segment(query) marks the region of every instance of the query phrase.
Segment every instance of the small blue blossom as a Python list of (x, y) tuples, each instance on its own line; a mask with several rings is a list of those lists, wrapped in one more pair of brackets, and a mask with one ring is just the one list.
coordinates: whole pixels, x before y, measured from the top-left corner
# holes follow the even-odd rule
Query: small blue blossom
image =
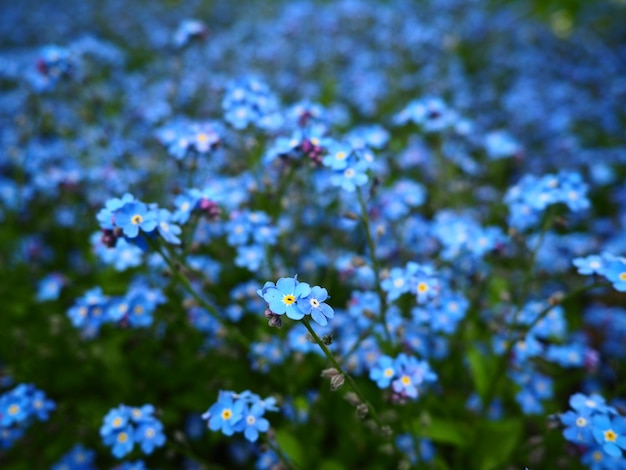
[(144, 453), (149, 454), (157, 447), (163, 446), (166, 440), (161, 422), (154, 417), (154, 407), (148, 404), (140, 407), (131, 407), (123, 405), (110, 410), (104, 418), (100, 431), (101, 436), (105, 445), (110, 446), (114, 457), (122, 458), (133, 450), (135, 444), (139, 445)]
[(259, 436), (259, 432), (266, 432), (269, 428), (269, 422), (263, 416), (266, 411), (276, 411), (277, 409), (274, 405), (274, 400), (269, 398), (263, 400), (257, 395), (249, 391), (238, 393), (230, 391), (220, 391), (217, 402), (213, 405), (202, 415), (203, 419), (208, 420), (208, 427), (213, 431), (221, 430), (223, 434), (230, 436), (236, 432), (243, 432), (246, 439), (251, 442), (255, 442)]
[(132, 202), (126, 204), (115, 213), (115, 225), (121, 229), (126, 237), (130, 238), (134, 238), (138, 236), (140, 230), (148, 233), (155, 229), (158, 223), (155, 212), (149, 209), (148, 206), (140, 202)]
[(268, 286), (263, 288), (262, 297), (268, 304), (271, 311), (278, 315), (286, 314), (288, 318), (295, 320), (299, 320), (303, 318), (305, 314), (298, 307), (297, 301), (309, 295), (312, 289), (309, 284), (300, 282), (295, 278), (282, 278), (277, 281), (275, 286)]
[(370, 379), (376, 382), (378, 387), (382, 389), (388, 388), (392, 381), (396, 376), (396, 367), (394, 359), (385, 355), (383, 355), (378, 358), (376, 365), (371, 368), (369, 374)]
[(51, 467), (51, 470), (94, 470), (96, 469), (94, 461), (95, 459), (95, 453), (93, 450), (87, 449), (80, 444), (76, 444), (72, 449), (62, 456), (60, 460)]
[(258, 403), (255, 403), (251, 405), (246, 405), (243, 411), (243, 416), (238, 425), (236, 430), (239, 432), (243, 432), (246, 439), (251, 442), (256, 442), (260, 432), (266, 432), (269, 428), (269, 421), (263, 417), (263, 415), (266, 409)]
[(328, 318), (334, 318), (334, 310), (324, 301), (328, 298), (328, 294), (327, 290), (318, 286), (312, 287), (308, 296), (297, 300), (297, 308), (306, 315), (311, 315), (311, 317), (314, 321), (322, 326), (326, 326), (328, 323)]
[(592, 433), (597, 443), (602, 446), (605, 453), (612, 457), (618, 457), (622, 456), (622, 451), (626, 449), (626, 420), (620, 416), (612, 418), (606, 415), (597, 415), (592, 418)]

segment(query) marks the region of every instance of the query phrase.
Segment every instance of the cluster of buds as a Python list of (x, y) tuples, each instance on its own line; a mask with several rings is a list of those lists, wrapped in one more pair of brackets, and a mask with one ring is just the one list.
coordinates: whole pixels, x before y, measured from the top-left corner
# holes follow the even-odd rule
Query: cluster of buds
[(311, 139), (305, 139), (301, 142), (299, 146), (299, 150), (315, 164), (320, 166), (322, 162), (322, 157), (324, 152), (324, 148), (320, 145), (316, 138)]
[(198, 203), (198, 208), (206, 217), (210, 221), (214, 221), (218, 219), (222, 213), (220, 208), (217, 203), (207, 198), (202, 198)]
[(335, 391), (342, 387), (345, 381), (345, 376), (341, 373), (335, 368), (330, 368), (322, 370), (321, 377), (330, 379), (330, 385), (331, 391)]

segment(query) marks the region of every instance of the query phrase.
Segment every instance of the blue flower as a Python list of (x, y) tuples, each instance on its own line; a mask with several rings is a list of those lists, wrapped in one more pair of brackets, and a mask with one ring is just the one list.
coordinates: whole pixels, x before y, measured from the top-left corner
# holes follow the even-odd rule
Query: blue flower
[(356, 161), (343, 169), (332, 173), (330, 177), (330, 182), (335, 186), (341, 187), (344, 191), (353, 192), (357, 189), (355, 188), (362, 186), (367, 183), (369, 179), (366, 171), (369, 169), (369, 164), (364, 161)]
[(104, 418), (104, 422), (100, 430), (101, 437), (113, 433), (114, 433), (126, 428), (130, 418), (130, 409), (122, 404), (120, 407), (110, 410)]
[(397, 379), (392, 382), (392, 387), (394, 391), (402, 396), (406, 396), (412, 398), (418, 398), (418, 388), (422, 383), (435, 381), (437, 378), (436, 374), (431, 369), (427, 362), (418, 360), (414, 357), (401, 353), (396, 359), (394, 364), (395, 366)]
[(266, 432), (269, 428), (269, 422), (263, 416), (265, 409), (260, 403), (255, 403), (250, 406), (246, 406), (243, 412), (243, 416), (237, 426), (237, 431), (239, 432), (243, 431), (245, 438), (251, 442), (256, 442), (260, 432)]
[(202, 415), (203, 419), (209, 419), (208, 427), (213, 431), (221, 430), (223, 434), (230, 436), (236, 431), (235, 426), (239, 420), (243, 417), (243, 402), (238, 400), (233, 400), (232, 394), (226, 393), (221, 393), (217, 403), (210, 407), (208, 411)]
[(94, 460), (95, 458), (95, 451), (84, 448), (81, 444), (76, 444), (72, 449), (62, 456), (58, 462), (52, 466), (51, 470), (95, 470)]
[(144, 405), (140, 407), (132, 407), (121, 405), (118, 407), (110, 410), (105, 417), (100, 432), (104, 443), (112, 448), (113, 455), (118, 458), (122, 458), (133, 450), (135, 444), (139, 444), (145, 453), (152, 453), (155, 447), (164, 445), (165, 437), (162, 431), (163, 427), (160, 421), (153, 416), (154, 410), (153, 405)]
[(382, 289), (387, 292), (387, 297), (390, 302), (395, 300), (405, 293), (409, 292), (410, 286), (406, 278), (405, 270), (401, 268), (395, 267), (389, 271), (389, 276), (381, 282)]
[(378, 387), (382, 389), (389, 387), (392, 380), (396, 375), (396, 368), (394, 359), (383, 354), (378, 360), (375, 366), (370, 369), (369, 375), (370, 379), (376, 382)]
[(263, 298), (268, 304), (271, 311), (278, 315), (286, 314), (288, 318), (295, 320), (299, 320), (303, 318), (305, 314), (298, 308), (297, 301), (301, 298), (308, 296), (312, 290), (308, 283), (301, 283), (295, 278), (280, 278), (277, 282), (275, 287), (271, 286), (264, 287)]
[(605, 453), (613, 457), (618, 457), (622, 455), (622, 450), (626, 450), (626, 420), (622, 417), (617, 417), (611, 418), (606, 415), (599, 415), (592, 418), (592, 432), (597, 443), (601, 445)]
[(566, 426), (563, 432), (564, 437), (569, 441), (578, 444), (588, 445), (593, 442), (593, 438), (591, 424), (591, 416), (589, 413), (581, 412), (567, 411), (559, 416), (562, 423)]
[(297, 304), (298, 309), (306, 315), (310, 314), (313, 320), (322, 326), (326, 326), (328, 323), (327, 318), (334, 318), (334, 312), (332, 308), (324, 302), (328, 297), (327, 289), (316, 286), (311, 288), (310, 294), (307, 297), (298, 299)]
[(181, 234), (182, 230), (179, 226), (171, 223), (172, 215), (168, 210), (164, 209), (160, 209), (156, 212), (157, 224), (157, 229), (159, 233), (164, 240), (169, 243), (174, 244), (180, 244), (181, 240), (177, 236)]
[(154, 420), (153, 416), (155, 411), (154, 405), (147, 404), (140, 407), (131, 407), (129, 411), (130, 413), (130, 417), (134, 423), (141, 424), (141, 423), (150, 422)]
[(333, 145), (329, 146), (327, 155), (322, 159), (322, 163), (326, 166), (334, 170), (343, 170), (348, 167), (348, 163), (353, 151), (352, 147), (346, 144), (334, 143)]
[(602, 267), (601, 272), (607, 279), (613, 283), (613, 287), (618, 291), (622, 292), (626, 292), (626, 258), (613, 256), (605, 253), (604, 257), (606, 261), (606, 265)]
[(165, 436), (163, 432), (163, 427), (162, 423), (153, 418), (151, 420), (145, 421), (138, 427), (136, 429), (134, 433), (134, 441), (139, 444), (143, 452), (147, 454), (151, 454), (157, 446), (158, 447), (163, 446), (166, 440)]
[(58, 299), (61, 289), (67, 282), (63, 275), (55, 272), (48, 275), (39, 281), (36, 298), (39, 302)]
[(598, 255), (589, 255), (591, 256), (574, 258), (572, 262), (577, 269), (579, 274), (586, 275), (597, 274), (601, 273), (602, 269), (606, 263), (603, 257)]
[(140, 229), (145, 232), (152, 232), (157, 226), (157, 218), (155, 212), (150, 210), (146, 204), (137, 201), (133, 201), (124, 205), (122, 208), (115, 212), (115, 225), (121, 229), (127, 238), (137, 238)]

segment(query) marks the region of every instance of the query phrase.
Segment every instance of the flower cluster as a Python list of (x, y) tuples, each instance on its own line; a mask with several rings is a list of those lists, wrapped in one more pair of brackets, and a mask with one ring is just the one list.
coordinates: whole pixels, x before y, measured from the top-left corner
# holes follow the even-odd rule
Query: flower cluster
[(66, 48), (55, 45), (48, 45), (41, 50), (36, 63), (36, 68), (40, 75), (42, 80), (40, 85), (43, 90), (53, 89), (59, 80), (70, 76), (76, 66), (75, 62), (76, 58), (72, 57), (71, 51)]
[(31, 384), (20, 384), (0, 396), (0, 448), (6, 448), (11, 446), (13, 442), (22, 436), (26, 428), (35, 420), (44, 421), (48, 420), (50, 412), (56, 408), (54, 401), (50, 400), (43, 391), (37, 389)]
[(616, 256), (605, 251), (604, 253), (574, 258), (572, 262), (580, 274), (587, 275), (597, 274), (602, 276), (611, 282), (615, 290), (622, 292), (626, 292), (626, 257)]
[(133, 407), (122, 405), (109, 411), (104, 418), (100, 431), (104, 444), (112, 448), (112, 454), (118, 458), (122, 458), (133, 450), (135, 444), (141, 447), (142, 451), (147, 454), (151, 454), (155, 448), (163, 446), (166, 440), (162, 424), (154, 415), (154, 406), (147, 404), (140, 407)]
[(218, 148), (222, 140), (221, 135), (223, 132), (216, 123), (207, 121), (203, 122), (190, 122), (177, 120), (157, 130), (157, 137), (163, 145), (167, 148), (169, 153), (178, 160), (182, 160), (193, 152), (203, 155), (208, 153)]
[(573, 212), (578, 212), (589, 208), (590, 202), (587, 195), (588, 187), (579, 173), (570, 171), (563, 171), (556, 174), (548, 174), (538, 177), (531, 175), (526, 175), (515, 185), (508, 189), (504, 199), (509, 208), (509, 225), (515, 229), (524, 230), (536, 224), (547, 207), (559, 203), (563, 203)]
[(245, 128), (252, 124), (257, 127), (270, 129), (276, 127), (277, 112), (278, 108), (278, 100), (266, 84), (257, 79), (251, 78), (244, 78), (231, 82), (228, 86), (222, 102), (222, 107), (225, 113), (225, 118), (227, 122), (235, 128), (240, 130)]
[(423, 128), (425, 132), (440, 132), (455, 125), (460, 118), (457, 112), (452, 109), (439, 97), (425, 97), (410, 102), (406, 107), (395, 116), (394, 123), (398, 125), (403, 125), (409, 122), (416, 124)]
[(623, 452), (626, 448), (626, 417), (619, 415), (615, 408), (607, 404), (602, 396), (594, 394), (588, 396), (581, 393), (576, 393), (570, 397), (569, 404), (572, 409), (560, 415), (560, 420), (564, 427), (563, 434), (567, 440), (578, 446), (584, 446), (585, 452), (582, 458), (583, 462), (591, 464), (593, 469), (623, 468), (626, 461)]
[(167, 243), (180, 244), (178, 236), (181, 232), (181, 228), (172, 222), (172, 214), (166, 209), (159, 208), (156, 204), (146, 204), (136, 199), (131, 194), (127, 193), (121, 198), (114, 198), (107, 201), (104, 208), (99, 211), (97, 218), (103, 233), (102, 238), (104, 244), (114, 248), (119, 238), (123, 237), (128, 241), (135, 243), (143, 248), (147, 247), (144, 236), (153, 236), (160, 235)]
[(238, 393), (230, 391), (220, 391), (217, 402), (210, 407), (202, 416), (208, 423), (208, 428), (213, 431), (221, 431), (225, 436), (230, 436), (237, 432), (242, 432), (248, 441), (255, 442), (259, 436), (259, 432), (266, 432), (269, 428), (269, 421), (264, 417), (265, 411), (278, 411), (275, 399), (271, 397), (264, 399), (249, 391)]
[(355, 192), (357, 188), (366, 184), (369, 180), (368, 172), (372, 167), (374, 163), (374, 155), (368, 148), (356, 148), (348, 143), (336, 143), (328, 147), (327, 155), (323, 157), (322, 164), (331, 171), (329, 181), (332, 186), (339, 187), (348, 192)]
[(401, 353), (395, 359), (389, 356), (381, 355), (378, 359), (375, 365), (372, 366), (369, 372), (370, 379), (376, 382), (379, 388), (384, 389), (391, 386), (395, 397), (399, 399), (406, 398), (417, 399), (419, 394), (419, 389), (426, 383), (437, 381), (437, 375), (431, 370), (430, 366), (426, 361)]
[(312, 287), (307, 283), (297, 281), (297, 275), (292, 278), (280, 278), (275, 284), (270, 281), (266, 282), (262, 289), (258, 289), (257, 293), (267, 302), (269, 311), (273, 314), (278, 316), (286, 314), (287, 317), (293, 320), (302, 320), (306, 315), (310, 315), (315, 322), (323, 326), (328, 325), (328, 319), (334, 317), (334, 312), (332, 308), (324, 302), (329, 298), (327, 289), (317, 286)]
[(408, 262), (404, 268), (392, 268), (389, 272), (389, 276), (381, 282), (381, 286), (383, 290), (387, 292), (387, 296), (390, 302), (399, 298), (402, 294), (409, 293), (415, 296), (418, 303), (423, 304), (437, 297), (440, 292), (440, 285), (439, 278), (435, 271), (431, 266), (419, 264), (414, 262)]
[(153, 321), (153, 314), (157, 306), (165, 302), (165, 298), (160, 289), (147, 286), (144, 282), (137, 282), (132, 285), (124, 296), (112, 297), (104, 294), (101, 287), (96, 287), (87, 291), (84, 295), (76, 300), (73, 306), (68, 309), (67, 314), (74, 326), (82, 331), (84, 336), (89, 338), (95, 336), (104, 323), (115, 323), (122, 326), (139, 327), (145, 327), (151, 325)]
[(87, 449), (81, 444), (76, 444), (67, 452), (52, 466), (51, 470), (96, 470), (95, 461), (95, 453), (93, 450)]

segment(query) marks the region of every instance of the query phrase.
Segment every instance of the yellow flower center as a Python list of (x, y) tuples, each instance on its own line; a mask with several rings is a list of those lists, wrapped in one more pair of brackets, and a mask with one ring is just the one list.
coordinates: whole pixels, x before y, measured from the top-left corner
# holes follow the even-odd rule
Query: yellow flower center
[(137, 214), (131, 218), (131, 222), (135, 225), (138, 225), (142, 223), (143, 222), (143, 218), (141, 215)]
[(341, 152), (337, 152), (335, 156), (337, 160), (344, 160), (347, 156), (346, 152), (340, 151)]
[(401, 381), (403, 385), (407, 386), (411, 384), (411, 380), (409, 376), (404, 375), (401, 377)]
[(123, 432), (121, 432), (118, 436), (117, 441), (118, 439), (118, 442), (124, 443), (128, 440), (128, 436), (127, 433)]
[(394, 285), (394, 287), (399, 288), (403, 286), (404, 284), (404, 280), (401, 278), (396, 278), (393, 283)]
[(134, 307), (134, 313), (138, 315), (140, 315), (144, 313), (144, 308), (141, 306), (139, 305)]
[(199, 133), (201, 134), (198, 134), (197, 139), (200, 143), (204, 143), (208, 142), (209, 139), (207, 134), (203, 133)]
[(427, 292), (428, 290), (428, 285), (425, 283), (424, 282), (420, 282), (417, 286), (417, 288), (418, 292), (423, 293)]
[(623, 272), (619, 274), (619, 277), (620, 281), (626, 281), (626, 272)]
[(617, 435), (614, 431), (609, 429), (610, 430), (604, 431), (604, 435), (605, 441), (612, 442), (616, 441), (617, 437)]
[(290, 305), (292, 305), (295, 301), (296, 300), (294, 295), (290, 294), (286, 295), (284, 295), (282, 299), (283, 303), (289, 306)]
[(386, 368), (383, 373), (385, 377), (389, 378), (389, 377), (393, 376), (394, 372), (395, 371), (391, 368)]
[(232, 411), (229, 409), (224, 409), (221, 414), (223, 420), (229, 420), (232, 416)]
[(147, 428), (145, 432), (145, 437), (150, 439), (154, 437), (155, 433), (154, 429), (150, 428)]
[(116, 417), (113, 421), (112, 423), (114, 427), (119, 427), (122, 423), (122, 419), (120, 417)]
[(8, 409), (9, 414), (11, 415), (15, 415), (20, 411), (20, 407), (18, 405), (12, 404)]

